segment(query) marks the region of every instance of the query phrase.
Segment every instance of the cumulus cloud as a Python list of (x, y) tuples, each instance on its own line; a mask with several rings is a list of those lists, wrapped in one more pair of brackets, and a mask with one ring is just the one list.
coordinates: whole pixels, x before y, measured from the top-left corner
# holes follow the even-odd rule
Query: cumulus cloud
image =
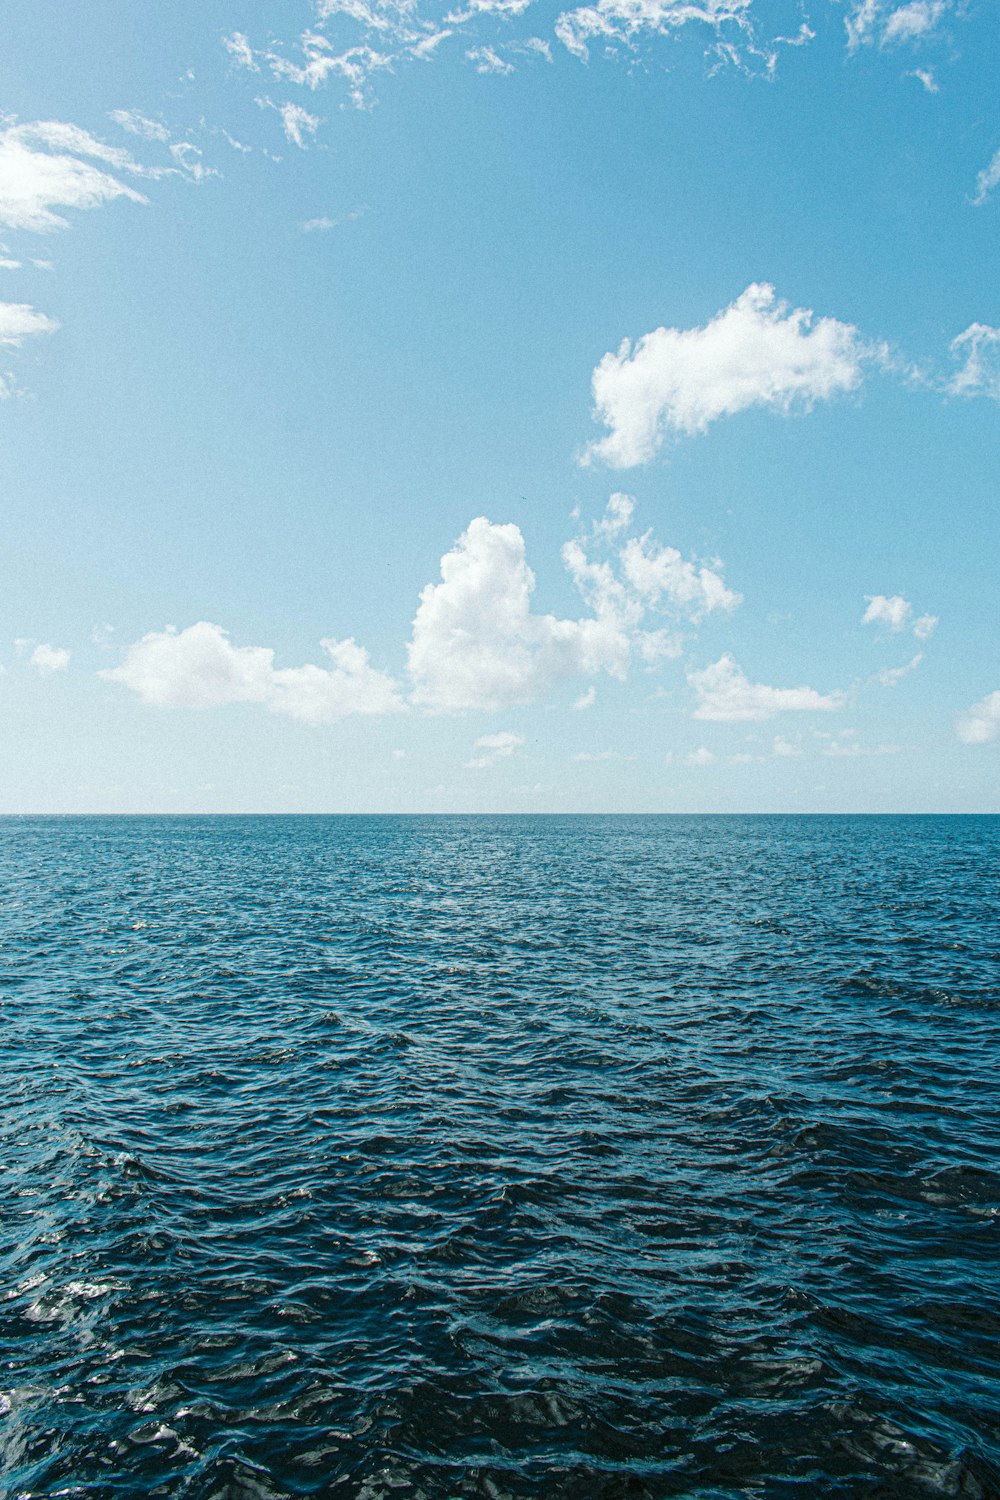
[(0, 345), (11, 346), (20, 346), (25, 337), (55, 331), (59, 326), (57, 321), (37, 311), (28, 304), (20, 304), (0, 302)]
[(976, 322), (951, 341), (950, 351), (954, 359), (962, 361), (960, 366), (946, 387), (951, 394), (968, 397), (985, 396), (995, 401), (1000, 401), (1000, 328)]
[(441, 583), (427, 585), (421, 594), (407, 655), (416, 704), (442, 711), (470, 708), (495, 709), (531, 700), (562, 676), (606, 670), (623, 677), (628, 659), (628, 638), (614, 617), (568, 620), (533, 613), (530, 606), (536, 580), (526, 561), (523, 537), (516, 524), (496, 525), (482, 517), (474, 519), (455, 545), (441, 560)]
[[(563, 563), (591, 613), (579, 619), (563, 619), (531, 610), (536, 578), (527, 564), (523, 537), (516, 524), (499, 525), (477, 517), (441, 561), (441, 582), (427, 585), (421, 595), (408, 650), (414, 702), (432, 710), (497, 709), (535, 699), (562, 678), (607, 673), (622, 680), (635, 657), (648, 663), (679, 654), (682, 642), (676, 628), (647, 628), (649, 616), (667, 617), (676, 626), (699, 623), (710, 612), (732, 610), (740, 596), (727, 588), (715, 566), (685, 561), (675, 549), (661, 547), (650, 534), (622, 539), (632, 517), (632, 500), (617, 494), (590, 534), (567, 541), (562, 550)], [(577, 703), (587, 708), (592, 701), (586, 692)]]
[(901, 595), (870, 595), (866, 597), (867, 607), (862, 616), (862, 624), (877, 624), (885, 626), (895, 634), (912, 625), (913, 635), (922, 642), (930, 638), (939, 622), (938, 617), (927, 613), (913, 620), (913, 605)]
[[(735, 609), (741, 597), (725, 586), (717, 563), (689, 562), (676, 549), (663, 547), (650, 534), (626, 536), (635, 502), (617, 494), (589, 533), (564, 544), (562, 561), (589, 611), (574, 619), (534, 611), (535, 577), (526, 560), (524, 539), (518, 527), (476, 517), (441, 560), (441, 578), (421, 590), (407, 649), (410, 704), (434, 712), (493, 711), (535, 700), (563, 680), (606, 673), (623, 680), (634, 662), (650, 664), (680, 653), (683, 629), (700, 623), (708, 614)], [(321, 642), (331, 664), (278, 669), (270, 648), (234, 645), (221, 627), (203, 621), (179, 631), (172, 627), (148, 634), (128, 648), (120, 664), (100, 675), (130, 688), (151, 704), (197, 707), (250, 701), (316, 723), (351, 713), (387, 713), (403, 707), (402, 691), (393, 679), (371, 667), (366, 654), (353, 640)], [(582, 711), (593, 706), (597, 692), (592, 683), (573, 705)], [(476, 745), (494, 755), (505, 752), (499, 743)]]
[(72, 655), (68, 649), (53, 646), (49, 644), (43, 643), (35, 646), (29, 658), (30, 664), (41, 674), (47, 676), (67, 669)]
[(325, 668), (310, 664), (293, 668), (276, 668), (271, 648), (235, 646), (221, 627), (202, 621), (181, 631), (171, 628), (147, 634), (128, 648), (121, 664), (98, 675), (136, 691), (143, 701), (153, 705), (204, 708), (239, 702), (258, 703), (272, 711), (311, 723), (321, 723), (351, 715), (386, 714), (403, 708), (397, 687), (389, 676), (370, 667), (366, 651), (352, 640), (323, 640), (321, 644), (331, 664)]
[(862, 623), (876, 623), (885, 625), (894, 632), (899, 632), (906, 626), (912, 613), (912, 604), (900, 595), (891, 596), (877, 595), (867, 597), (867, 607), (862, 617)]
[(524, 743), (524, 737), (509, 731), (502, 731), (497, 733), (480, 736), (475, 740), (473, 748), (482, 752), (479, 756), (475, 756), (465, 763), (467, 769), (485, 769), (495, 764), (498, 760), (510, 758)]
[(843, 706), (845, 695), (841, 692), (822, 694), (810, 687), (779, 688), (751, 682), (730, 654), (726, 653), (718, 661), (699, 671), (692, 671), (687, 674), (688, 681), (695, 691), (698, 701), (694, 714), (697, 719), (724, 722), (754, 721), (768, 719), (777, 713), (793, 711), (826, 712), (837, 710)]
[(796, 758), (801, 756), (803, 752), (799, 743), (782, 736), (775, 736), (773, 741), (772, 752), (776, 758)]
[(741, 602), (741, 596), (727, 588), (719, 574), (709, 567), (684, 560), (676, 548), (659, 546), (648, 531), (643, 537), (629, 539), (621, 553), (623, 575), (642, 600), (656, 606), (665, 598), (695, 622), (713, 610), (718, 609), (730, 612)]
[(632, 344), (626, 338), (616, 353), (606, 353), (593, 372), (594, 414), (610, 431), (587, 447), (583, 461), (597, 459), (620, 469), (651, 461), (668, 434), (689, 435), (705, 431), (715, 419), (761, 405), (786, 413), (856, 388), (862, 380), (864, 361), (877, 352), (862, 340), (856, 328), (831, 317), (815, 319), (810, 310), (789, 308), (768, 284), (752, 284), (738, 299), (703, 326), (687, 329), (660, 327)]
[(991, 693), (975, 704), (957, 720), (956, 731), (959, 739), (966, 744), (984, 744), (997, 739), (1000, 734), (1000, 690)]

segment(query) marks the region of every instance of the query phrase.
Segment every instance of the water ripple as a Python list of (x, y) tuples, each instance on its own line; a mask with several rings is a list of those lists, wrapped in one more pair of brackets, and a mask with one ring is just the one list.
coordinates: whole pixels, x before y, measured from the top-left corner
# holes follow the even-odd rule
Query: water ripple
[(0, 821), (3, 1229), (0, 1239), (0, 1475), (10, 1496), (183, 1496), (198, 1500), (396, 1500), (867, 1496), (996, 1500), (1000, 1493), (1000, 1130), (996, 1100), (1000, 1005), (1000, 819), (683, 818), (8, 819)]

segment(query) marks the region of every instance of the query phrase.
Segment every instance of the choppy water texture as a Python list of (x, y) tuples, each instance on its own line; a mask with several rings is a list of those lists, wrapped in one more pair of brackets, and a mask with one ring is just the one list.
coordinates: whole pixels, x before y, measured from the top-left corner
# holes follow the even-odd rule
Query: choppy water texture
[(3, 1230), (0, 1332), (2, 1492), (13, 1496), (464, 1497), (996, 1497), (1000, 1492), (1000, 1119), (1000, 819), (655, 818), (8, 819), (0, 823)]

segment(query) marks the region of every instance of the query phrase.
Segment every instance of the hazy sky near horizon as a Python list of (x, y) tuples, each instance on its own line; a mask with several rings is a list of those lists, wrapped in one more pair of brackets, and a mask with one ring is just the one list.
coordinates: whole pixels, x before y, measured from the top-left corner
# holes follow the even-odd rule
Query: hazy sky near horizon
[(170, 6), (13, 0), (5, 9), (0, 125), (0, 479), (7, 545), (0, 640), (0, 811), (1000, 811), (1000, 610), (997, 597), (997, 458), (1000, 433), (1000, 113), (996, 8), (957, 0), (595, 0), (400, 0), (181, 0)]

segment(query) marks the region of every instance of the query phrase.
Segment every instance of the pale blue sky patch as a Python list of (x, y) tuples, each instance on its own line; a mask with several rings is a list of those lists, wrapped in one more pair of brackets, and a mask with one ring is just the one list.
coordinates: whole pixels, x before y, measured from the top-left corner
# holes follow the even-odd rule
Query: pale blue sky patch
[(785, 3), (781, 0), (225, 0), (210, 18), (195, 0), (131, 13), (103, 0), (78, 13), (51, 0), (11, 0), (0, 127), (0, 483), (5, 499), (0, 807), (6, 810), (998, 809), (1000, 697), (996, 474), (1000, 395), (998, 92), (991, 16), (944, 0)]

